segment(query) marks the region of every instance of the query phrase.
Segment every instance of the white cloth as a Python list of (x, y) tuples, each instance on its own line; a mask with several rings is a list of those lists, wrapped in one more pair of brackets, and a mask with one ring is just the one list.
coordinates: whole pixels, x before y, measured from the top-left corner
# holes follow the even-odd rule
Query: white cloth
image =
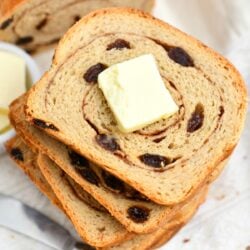
[[(213, 184), (208, 196), (206, 203), (201, 207), (198, 213), (187, 226), (186, 226), (166, 245), (161, 249), (172, 250), (188, 249), (193, 250), (243, 250), (250, 245), (250, 135), (250, 115), (248, 115), (246, 128), (240, 142), (233, 155), (228, 165), (219, 179)], [(156, 0), (155, 15), (197, 38), (226, 56), (231, 59), (243, 75), (250, 87), (250, 0), (245, 0)], [(14, 196), (43, 212), (73, 232), (72, 227), (66, 218), (55, 208), (35, 189), (26, 176), (24, 176), (4, 154), (0, 158), (0, 192)], [(0, 227), (0, 250), (52, 250), (44, 245)], [(48, 69), (52, 52), (46, 52), (35, 57), (35, 58), (43, 70)], [(186, 239), (190, 240), (186, 243), (182, 242)]]

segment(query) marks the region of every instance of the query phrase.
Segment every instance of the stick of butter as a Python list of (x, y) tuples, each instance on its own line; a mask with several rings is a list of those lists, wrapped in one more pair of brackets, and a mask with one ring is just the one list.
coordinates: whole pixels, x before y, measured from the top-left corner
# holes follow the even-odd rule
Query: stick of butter
[(0, 51), (0, 108), (5, 109), (7, 109), (9, 104), (17, 97), (25, 92), (26, 88), (26, 65), (24, 60), (20, 57), (10, 53), (4, 51)]
[(108, 104), (116, 118), (120, 130), (126, 133), (135, 131), (155, 122), (163, 118), (166, 118), (178, 111), (178, 107), (167, 89), (161, 76), (158, 70), (157, 64), (154, 56), (150, 54), (146, 54), (138, 57), (112, 66), (98, 75), (98, 83), (108, 103)]

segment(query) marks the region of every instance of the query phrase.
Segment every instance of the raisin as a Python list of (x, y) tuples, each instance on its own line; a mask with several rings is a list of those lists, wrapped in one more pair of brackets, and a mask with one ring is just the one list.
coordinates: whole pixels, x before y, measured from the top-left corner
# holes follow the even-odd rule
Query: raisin
[(114, 176), (104, 171), (103, 170), (102, 175), (103, 179), (106, 185), (110, 188), (114, 190), (121, 191), (119, 192), (124, 192), (125, 186), (124, 188), (124, 184), (121, 180)]
[(185, 67), (193, 67), (194, 65), (194, 63), (192, 59), (187, 53), (187, 52), (182, 49), (183, 48), (177, 47), (172, 47), (174, 48), (170, 48), (168, 52), (168, 56), (175, 62)]
[(82, 167), (89, 167), (89, 162), (86, 158), (79, 154), (74, 151), (70, 150), (68, 153), (70, 160), (71, 164), (75, 166)]
[(121, 50), (125, 48), (130, 49), (131, 49), (130, 44), (130, 43), (122, 39), (118, 39), (116, 40), (112, 43), (107, 46), (107, 49), (108, 51), (114, 49)]
[(103, 64), (99, 63), (98, 64), (91, 66), (84, 75), (85, 76), (83, 76), (86, 81), (86, 82), (91, 83), (97, 83), (98, 75), (107, 68), (107, 66)]
[(102, 228), (98, 228), (98, 231), (101, 233), (105, 231), (107, 229), (104, 227), (100, 227)]
[(46, 25), (48, 21), (48, 20), (49, 19), (45, 18), (43, 19), (36, 25), (36, 29), (39, 30), (41, 30), (45, 25), (46, 27)]
[(220, 106), (219, 109), (219, 117), (222, 117), (225, 111), (223, 106)]
[(22, 151), (18, 148), (13, 148), (10, 153), (13, 158), (20, 161), (24, 161), (24, 159)]
[(79, 173), (80, 173), (82, 177), (90, 183), (96, 185), (97, 187), (100, 181), (99, 178), (94, 171), (89, 168), (80, 168), (82, 169), (77, 169)]
[(89, 182), (98, 186), (99, 182), (99, 178), (93, 170), (89, 168), (90, 166), (89, 162), (86, 158), (72, 150), (68, 152), (68, 153), (71, 163), (71, 164), (75, 166), (78, 173), (80, 173), (83, 178)]
[(204, 118), (204, 110), (202, 105), (201, 104), (197, 104), (195, 108), (195, 110), (192, 114), (191, 117), (188, 122), (187, 128), (187, 132), (192, 133), (196, 131), (202, 127)]
[(24, 37), (20, 37), (16, 42), (17, 45), (23, 45), (28, 44), (32, 42), (33, 42), (34, 38), (31, 36), (28, 36)]
[(119, 150), (120, 150), (120, 147), (115, 138), (112, 137), (108, 135), (104, 134), (99, 134), (101, 135), (97, 135), (96, 138), (97, 143), (105, 149), (112, 152)]
[(173, 162), (170, 159), (163, 156), (152, 154), (145, 154), (140, 156), (139, 155), (139, 159), (145, 164), (156, 168), (160, 168), (164, 167), (169, 164)]
[(164, 137), (157, 138), (153, 140), (153, 142), (158, 143), (159, 143), (166, 138), (166, 136), (162, 136)]
[(46, 129), (50, 129), (55, 131), (59, 131), (59, 129), (52, 124), (48, 124), (44, 121), (40, 119), (33, 119), (33, 121), (34, 125), (35, 125), (41, 128)]
[(13, 18), (8, 18), (10, 19), (6, 19), (0, 26), (1, 31), (2, 30), (6, 29), (10, 24), (11, 26), (12, 21), (13, 23)]
[(135, 222), (137, 223), (141, 223), (145, 222), (148, 218), (150, 213), (150, 210), (148, 208), (141, 206), (134, 206), (130, 207), (127, 211), (128, 215), (128, 217), (131, 219)]
[(75, 15), (74, 18), (74, 22), (78, 22), (81, 18), (81, 16), (77, 15)]

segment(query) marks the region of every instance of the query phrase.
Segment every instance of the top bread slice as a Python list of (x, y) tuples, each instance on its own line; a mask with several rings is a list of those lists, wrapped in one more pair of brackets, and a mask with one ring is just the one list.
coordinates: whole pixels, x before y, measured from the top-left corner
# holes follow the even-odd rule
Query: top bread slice
[(0, 0), (0, 40), (13, 43), (24, 48), (29, 51), (33, 51), (39, 47), (56, 43), (67, 30), (69, 28), (83, 16), (94, 10), (109, 7), (128, 7), (141, 9), (145, 11), (151, 11), (154, 3), (154, 0), (87, 0), (55, 0), (51, 1), (45, 0)]
[[(26, 105), (26, 114), (29, 122), (42, 129), (100, 166), (126, 182), (157, 203), (165, 205), (173, 205), (188, 199), (219, 163), (229, 156), (237, 143), (244, 124), (247, 102), (247, 98), (245, 84), (237, 71), (227, 60), (198, 41), (191, 37), (153, 17), (138, 10), (113, 8), (94, 12), (85, 17), (68, 31), (60, 42), (55, 54), (53, 63), (50, 69), (30, 91)], [(124, 134), (119, 131), (114, 118), (101, 91), (96, 84), (97, 75), (106, 67), (140, 55), (150, 53), (155, 56), (160, 73), (166, 85), (179, 107), (179, 112), (167, 119), (163, 119), (136, 132)]]

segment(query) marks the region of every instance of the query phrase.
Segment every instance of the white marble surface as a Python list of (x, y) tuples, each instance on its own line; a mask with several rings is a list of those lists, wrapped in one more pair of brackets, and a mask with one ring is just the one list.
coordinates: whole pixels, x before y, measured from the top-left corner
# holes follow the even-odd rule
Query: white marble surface
[[(206, 204), (201, 207), (198, 213), (188, 225), (184, 228), (165, 246), (161, 249), (172, 250), (187, 249), (194, 250), (198, 250), (202, 249), (207, 250), (245, 250), (247, 246), (250, 246), (250, 115), (248, 114), (246, 126), (242, 138), (231, 159), (228, 165), (221, 176), (213, 185), (210, 191)], [(192, 34), (229, 57), (237, 66), (244, 76), (246, 80), (250, 83), (250, 63), (250, 33), (247, 33), (250, 28), (250, 4), (249, 0), (240, 0), (236, 1), (232, 0), (211, 0), (207, 1), (197, 0), (189, 0), (188, 3), (184, 0), (158, 0), (155, 11), (155, 15), (171, 23), (185, 31)], [(71, 225), (64, 215), (48, 202), (48, 201), (32, 184), (29, 180), (10, 160), (6, 155), (0, 155), (0, 192), (17, 198), (44, 213), (74, 233)], [(52, 250), (52, 249), (30, 239), (0, 227), (0, 250)], [(52, 53), (45, 53), (35, 57), (43, 70), (47, 69), (49, 65), (48, 61)], [(189, 239), (187, 243), (182, 242), (185, 239)]]

